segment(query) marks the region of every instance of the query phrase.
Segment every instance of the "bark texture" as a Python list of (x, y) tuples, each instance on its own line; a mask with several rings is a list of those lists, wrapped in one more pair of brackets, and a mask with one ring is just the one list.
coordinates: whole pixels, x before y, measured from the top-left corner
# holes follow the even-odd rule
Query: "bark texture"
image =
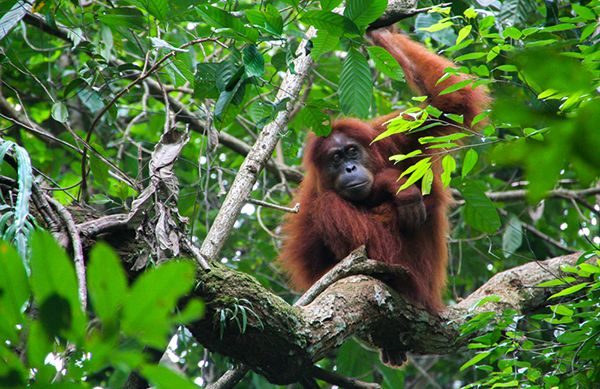
[[(544, 261), (530, 263), (498, 274), (482, 287), (460, 303), (449, 307), (438, 316), (408, 302), (380, 280), (364, 275), (352, 275), (335, 282), (318, 295), (310, 304), (302, 307), (293, 307), (269, 292), (248, 275), (217, 265), (208, 273), (200, 272), (195, 296), (203, 299), (207, 305), (206, 317), (188, 327), (198, 341), (211, 350), (235, 359), (262, 375), (275, 384), (283, 385), (296, 382), (311, 371), (312, 364), (333, 353), (352, 336), (367, 338), (376, 346), (394, 347), (421, 354), (441, 354), (456, 353), (467, 344), (470, 337), (481, 335), (480, 333), (461, 338), (459, 327), (481, 312), (492, 311), (501, 314), (507, 307), (526, 314), (547, 305), (547, 299), (557, 289), (535, 287), (541, 283), (562, 276), (561, 265), (574, 266), (580, 255), (569, 255)], [(252, 310), (253, 314), (247, 314), (248, 325), (243, 332), (239, 324), (231, 314), (221, 321), (224, 312), (240, 312), (240, 305)], [(500, 297), (497, 302), (489, 301), (477, 307), (482, 299), (493, 295)]]

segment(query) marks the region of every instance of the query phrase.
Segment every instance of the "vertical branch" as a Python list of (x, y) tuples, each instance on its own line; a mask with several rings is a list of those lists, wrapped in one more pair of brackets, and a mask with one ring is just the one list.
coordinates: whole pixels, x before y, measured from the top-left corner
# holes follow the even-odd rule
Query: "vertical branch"
[[(240, 215), (241, 209), (249, 197), (252, 189), (266, 163), (271, 157), (283, 130), (288, 122), (295, 103), (315, 60), (306, 52), (307, 41), (302, 41), (298, 50), (299, 57), (295, 61), (295, 75), (288, 71), (276, 98), (277, 103), (289, 97), (285, 110), (280, 112), (274, 121), (264, 127), (240, 168), (217, 216), (203, 243), (200, 251), (203, 256), (210, 259), (216, 258), (225, 243), (235, 222)], [(316, 30), (311, 27), (306, 34), (309, 40), (316, 35)]]

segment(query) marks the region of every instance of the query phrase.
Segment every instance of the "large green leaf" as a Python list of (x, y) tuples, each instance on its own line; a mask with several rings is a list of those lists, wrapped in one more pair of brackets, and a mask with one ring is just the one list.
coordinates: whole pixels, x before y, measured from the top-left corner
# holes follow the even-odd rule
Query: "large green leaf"
[(254, 25), (262, 28), (269, 33), (277, 35), (281, 35), (283, 31), (283, 21), (281, 15), (274, 6), (268, 4), (265, 10), (257, 10), (249, 9), (245, 11), (246, 16), (249, 22)]
[(196, 67), (196, 72), (194, 76), (194, 97), (199, 98), (216, 98), (219, 96), (219, 92), (216, 81), (217, 70), (221, 64), (215, 63), (199, 63)]
[[(108, 192), (109, 186), (109, 168), (107, 164), (103, 161), (94, 153), (90, 153), (90, 168), (98, 186), (100, 188)], [(92, 147), (102, 155), (105, 155), (104, 149), (99, 145), (95, 143), (92, 143)]]
[(360, 35), (360, 31), (354, 22), (348, 18), (339, 14), (320, 10), (307, 11), (300, 19), (304, 24), (312, 25), (319, 30), (325, 30), (336, 36), (341, 36), (348, 33), (353, 34)]
[(129, 28), (140, 31), (146, 31), (147, 29), (146, 19), (143, 14), (139, 9), (126, 7), (115, 8), (98, 15), (99, 20), (103, 23), (117, 27)]
[(119, 311), (127, 292), (127, 280), (120, 262), (112, 249), (103, 243), (98, 243), (92, 250), (90, 254), (90, 261), (87, 268), (87, 279), (90, 299), (93, 305), (94, 310), (98, 316), (105, 325), (115, 325), (119, 317)]
[(378, 18), (387, 9), (387, 0), (347, 0), (344, 15), (353, 21), (357, 26), (367, 26)]
[(311, 129), (318, 136), (327, 136), (331, 131), (331, 118), (324, 110), (326, 104), (322, 101), (313, 101), (301, 110), (299, 119), (306, 127)]
[(501, 224), (499, 216), (494, 205), (477, 183), (470, 179), (466, 178), (461, 180), (456, 180), (456, 187), (460, 192), (465, 200), (465, 206), (463, 212), (463, 218), (467, 224), (477, 229), (487, 233), (494, 233), (500, 228)]
[(133, 4), (141, 8), (146, 10), (149, 14), (153, 16), (157, 19), (161, 21), (166, 21), (167, 11), (168, 13), (168, 7), (167, 0), (128, 0)]
[(404, 80), (404, 75), (402, 69), (394, 57), (386, 50), (380, 47), (375, 46), (369, 47), (367, 49), (377, 68), (379, 70), (387, 76), (395, 80), (400, 81)]
[(124, 303), (121, 327), (124, 332), (130, 336), (137, 338), (143, 343), (160, 349), (166, 346), (174, 319), (169, 315), (176, 308), (178, 299), (190, 291), (194, 283), (195, 267), (189, 262), (180, 262), (168, 262), (146, 273), (137, 279)]
[(0, 18), (0, 40), (2, 40), (7, 33), (17, 24), (18, 24), (25, 15), (29, 12), (31, 8), (31, 4), (25, 1), (21, 0), (4, 0), (2, 5), (0, 7), (0, 15), (3, 15)]
[[(228, 28), (233, 34), (232, 38), (243, 38), (249, 42), (254, 43), (258, 37), (258, 33), (256, 30), (247, 28), (240, 20), (228, 12), (213, 6), (207, 5), (209, 6), (199, 6), (197, 9), (206, 23), (216, 28)], [(221, 33), (225, 34), (225, 30)]]
[(243, 62), (245, 66), (245, 72), (247, 77), (257, 77), (259, 78), (263, 76), (264, 72), (265, 63), (263, 55), (260, 53), (255, 45), (247, 45), (243, 50)]
[(327, 11), (331, 11), (335, 8), (340, 5), (342, 1), (340, 0), (321, 0), (320, 2), (321, 8), (322, 10)]
[(341, 109), (345, 115), (355, 115), (362, 119), (367, 116), (372, 100), (372, 92), (373, 86), (370, 69), (366, 57), (355, 49), (351, 49), (343, 62), (339, 85), (339, 97)]
[(85, 320), (78, 294), (78, 284), (73, 263), (48, 233), (38, 229), (31, 240), (32, 253), (31, 260), (31, 286), (34, 293), (34, 298), (39, 309), (39, 317), (42, 327), (49, 337), (61, 336), (76, 342), (85, 332)]
[(25, 319), (21, 312), (30, 295), (29, 285), (25, 268), (21, 259), (13, 246), (4, 241), (0, 241), (0, 282), (0, 318), (0, 339), (8, 340), (13, 344), (18, 344), (19, 340), (17, 332), (17, 325), (23, 325)]
[(504, 257), (507, 258), (513, 254), (522, 245), (523, 237), (522, 226), (520, 221), (516, 215), (510, 214), (506, 227), (502, 237), (502, 245)]
[(156, 387), (162, 389), (198, 389), (198, 386), (181, 375), (176, 373), (165, 366), (157, 365), (144, 365), (141, 369), (141, 374), (145, 377)]

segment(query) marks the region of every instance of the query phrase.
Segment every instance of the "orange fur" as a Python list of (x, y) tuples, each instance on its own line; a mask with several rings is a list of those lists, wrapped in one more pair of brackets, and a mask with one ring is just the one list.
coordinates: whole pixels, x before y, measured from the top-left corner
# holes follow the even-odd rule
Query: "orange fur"
[[(369, 170), (375, 175), (370, 201), (355, 204), (344, 199), (332, 189), (331, 184), (324, 179), (321, 157), (328, 148), (331, 137), (318, 138), (313, 135), (309, 137), (303, 162), (307, 173), (299, 188), (300, 213), (289, 216), (284, 224), (285, 242), (279, 261), (290, 274), (292, 283), (298, 288), (306, 289), (352, 251), (362, 245), (366, 245), (369, 257), (388, 264), (401, 266), (409, 271), (409, 276), (393, 275), (390, 283), (396, 290), (433, 311), (438, 311), (443, 307), (442, 294), (446, 282), (447, 248), (446, 237), (448, 230), (447, 210), (453, 199), (448, 189), (444, 189), (439, 176), (442, 167), (435, 157), (433, 167), (435, 175), (430, 195), (422, 196), (427, 216), (425, 221), (416, 231), (405, 232), (399, 204), (416, 196), (421, 197), (420, 189), (415, 184), (396, 195), (397, 190), (405, 180), (397, 181), (400, 173), (418, 160), (410, 159), (395, 165), (389, 161), (389, 156), (421, 149), (425, 157), (431, 152), (418, 142), (418, 137), (453, 133), (457, 128), (452, 126), (437, 126), (415, 134), (398, 134), (370, 144), (373, 139), (384, 130), (383, 123), (396, 116), (396, 112), (374, 119), (367, 123), (351, 118), (340, 119), (332, 125), (332, 134), (340, 132), (361, 144), (369, 153)], [(463, 114), (467, 125), (489, 104), (489, 97), (483, 89), (467, 87), (455, 92), (439, 96), (440, 91), (466, 78), (453, 76), (436, 86), (445, 69), (453, 64), (407, 38), (384, 29), (370, 32), (374, 43), (388, 50), (400, 64), (410, 85), (417, 93), (428, 95), (428, 103), (446, 113)]]

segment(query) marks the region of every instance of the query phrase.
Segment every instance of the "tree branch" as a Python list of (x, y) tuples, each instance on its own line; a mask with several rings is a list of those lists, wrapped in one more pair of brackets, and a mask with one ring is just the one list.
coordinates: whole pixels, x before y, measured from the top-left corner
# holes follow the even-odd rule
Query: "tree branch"
[(441, 7), (448, 7), (452, 6), (452, 3), (445, 3), (430, 7), (419, 9), (414, 9), (418, 1), (406, 0), (392, 0), (388, 2), (388, 6), (385, 12), (375, 21), (369, 25), (368, 29), (371, 30), (390, 26), (400, 21), (414, 16), (418, 14), (428, 12), (434, 8)]
[[(282, 385), (296, 382), (313, 371), (313, 364), (326, 356), (333, 354), (342, 344), (353, 336), (367, 337), (377, 347), (396, 347), (422, 354), (442, 354), (455, 353), (465, 347), (470, 337), (460, 337), (459, 327), (481, 312), (492, 311), (498, 314), (509, 308), (524, 314), (548, 305), (547, 299), (557, 288), (536, 287), (541, 283), (567, 275), (560, 270), (563, 265), (574, 266), (580, 256), (576, 254), (527, 264), (498, 274), (460, 303), (447, 308), (439, 317), (422, 308), (411, 304), (382, 282), (364, 275), (353, 275), (335, 282), (321, 293), (308, 306), (292, 307), (266, 290), (251, 277), (215, 263), (210, 273), (198, 273), (198, 286), (194, 295), (205, 300), (207, 310), (204, 319), (190, 325), (189, 329), (200, 343), (209, 349), (239, 361), (276, 384)], [(232, 309), (232, 301), (245, 301), (256, 315), (249, 315), (245, 333), (241, 333), (234, 320), (215, 325), (214, 317), (220, 317), (221, 310)], [(481, 306), (477, 305), (484, 297), (498, 296), (498, 301), (489, 301)], [(220, 326), (224, 326), (222, 340)]]
[[(201, 254), (207, 258), (214, 258), (218, 255), (239, 215), (245, 199), (249, 198), (250, 192), (260, 173), (271, 156), (288, 121), (290, 113), (293, 109), (294, 104), (314, 62), (311, 56), (304, 50), (309, 41), (303, 41), (297, 51), (299, 55), (295, 62), (295, 75), (288, 71), (277, 95), (276, 103), (289, 98), (286, 104), (286, 109), (278, 114), (274, 121), (266, 125), (259, 135), (257, 140), (243, 162), (235, 179), (207, 236), (204, 240), (201, 249)], [(316, 32), (313, 27), (306, 32), (308, 39), (315, 36)]]

